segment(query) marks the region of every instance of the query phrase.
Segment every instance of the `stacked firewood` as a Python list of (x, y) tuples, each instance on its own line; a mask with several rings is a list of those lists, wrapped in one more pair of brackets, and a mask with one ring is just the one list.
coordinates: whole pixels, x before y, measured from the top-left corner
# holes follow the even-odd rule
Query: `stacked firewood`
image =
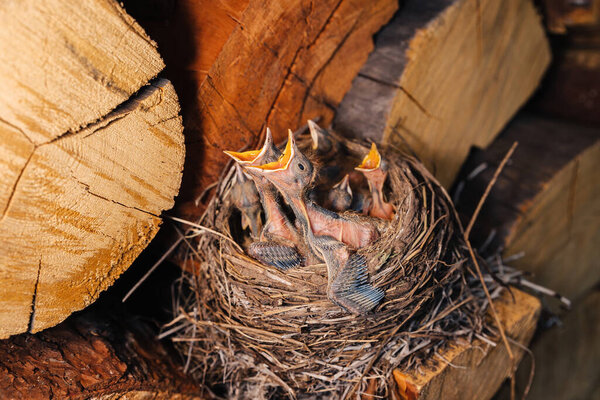
[[(290, 1), (93, 0), (84, 5), (64, 0), (10, 2), (0, 5), (0, 398), (47, 398), (52, 396), (117, 396), (130, 392), (148, 392), (167, 397), (203, 393), (174, 368), (173, 358), (156, 346), (136, 345), (149, 330), (86, 311), (49, 330), (75, 312), (88, 306), (128, 268), (157, 233), (164, 217), (160, 214), (175, 205), (172, 214), (193, 222), (200, 219), (229, 158), (221, 151), (258, 148), (270, 127), (277, 143), (288, 127), (299, 127), (310, 117), (340, 134), (380, 142), (418, 157), (447, 189), (450, 187), (466, 224), (507, 148), (515, 141), (520, 143), (482, 209), (470, 237), (474, 244), (532, 275), (526, 279), (572, 299), (573, 310), (562, 329), (551, 331), (534, 345), (534, 352), (542, 358), (560, 355), (552, 349), (557, 337), (591, 351), (564, 350), (560, 358), (537, 363), (560, 366), (574, 376), (564, 380), (574, 384), (564, 388), (533, 386), (534, 399), (561, 392), (590, 397), (595, 387), (566, 365), (595, 365), (597, 321), (592, 311), (598, 301), (598, 2), (557, 7), (558, 2), (544, 2), (551, 32), (569, 33), (556, 43), (555, 63), (526, 113), (509, 122), (533, 93), (550, 61), (550, 48), (540, 16), (531, 0), (404, 1), (399, 8), (397, 0)], [(461, 397), (443, 381), (447, 374), (463, 392), (482, 398), (491, 396), (511, 365), (499, 346), (489, 344), (485, 358), (497, 378), (474, 386), (470, 373), (438, 366), (421, 381), (396, 381), (398, 387), (415, 387), (423, 399), (439, 390), (446, 398)], [(518, 304), (499, 301), (498, 308), (508, 335), (523, 343), (529, 339), (538, 306), (534, 299), (517, 293)], [(463, 357), (478, 365), (484, 357), (464, 346), (456, 354), (444, 354), (455, 365)], [(462, 165), (474, 145), (484, 150), (474, 152), (465, 166)], [(553, 376), (549, 369), (537, 369), (540, 376)], [(65, 390), (64, 381), (77, 386), (77, 391)], [(127, 343), (115, 340), (116, 335), (130, 338)]]

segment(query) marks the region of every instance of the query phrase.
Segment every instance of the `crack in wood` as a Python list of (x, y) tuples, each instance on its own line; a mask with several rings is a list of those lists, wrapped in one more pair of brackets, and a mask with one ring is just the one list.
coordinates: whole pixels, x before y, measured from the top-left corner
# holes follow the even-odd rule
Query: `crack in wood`
[[(315, 37), (308, 45), (304, 46), (299, 46), (294, 55), (291, 61), (287, 70), (286, 74), (282, 80), (281, 84), (270, 106), (267, 114), (265, 118), (265, 123), (261, 128), (261, 132), (264, 127), (269, 125), (271, 118), (272, 114), (284, 88), (285, 84), (288, 80), (291, 74), (297, 75), (293, 71), (293, 67), (295, 66), (298, 55), (303, 50), (309, 51), (315, 44), (328, 25), (331, 23), (333, 16), (340, 7), (343, 0), (339, 0)], [(311, 6), (311, 11), (308, 13), (312, 12), (312, 3)], [(307, 19), (305, 19), (305, 23), (307, 23)]]
[(7, 120), (1, 117), (0, 118), (0, 122), (1, 122), (14, 129), (21, 133), (25, 138), (27, 140), (33, 145), (36, 146), (32, 139), (19, 127), (18, 126), (13, 124)]
[(37, 277), (35, 283), (34, 290), (31, 303), (31, 308), (28, 325), (27, 332), (33, 333), (33, 328), (35, 320), (36, 310), (36, 304), (39, 284), (40, 278), (40, 273), (42, 265), (41, 259), (40, 257), (37, 273)]
[(135, 210), (160, 219), (160, 216), (150, 212), (134, 206), (129, 206), (125, 204), (112, 199), (107, 198), (99, 194), (95, 193), (91, 191), (89, 185), (77, 179), (75, 176), (71, 175), (72, 179), (73, 179), (79, 184), (84, 187), (84, 190), (88, 193), (93, 196), (101, 199), (121, 206), (125, 208)]
[[(132, 112), (139, 108), (144, 111), (151, 109), (162, 103), (162, 85), (159, 83), (165, 80), (161, 78), (154, 78), (127, 99), (115, 107), (105, 115), (85, 125), (74, 131), (69, 130), (44, 143), (37, 145), (36, 148), (51, 144), (68, 137), (80, 134), (90, 129), (93, 129), (94, 125), (106, 124), (84, 137), (86, 137), (106, 127), (116, 120), (123, 118)], [(161, 95), (158, 102), (148, 107), (144, 107), (141, 102), (151, 95), (152, 92), (148, 90), (153, 87), (160, 91)]]
[(177, 119), (180, 117), (179, 114), (177, 114), (167, 118), (164, 118), (154, 123), (149, 125), (149, 127), (154, 127), (165, 123), (172, 120)]
[(19, 183), (24, 173), (24, 172), (32, 158), (35, 152), (36, 148), (35, 147), (29, 156), (19, 174), (12, 188), (11, 192), (9, 196), (4, 210), (0, 219), (0, 223), (2, 223), (7, 215), (13, 200), (16, 191)]
[(132, 111), (127, 112), (120, 114), (122, 115), (115, 116), (112, 120), (108, 121), (105, 125), (101, 126), (89, 133), (82, 137), (85, 139), (92, 135), (97, 134), (97, 133), (102, 131), (109, 127), (116, 122), (117, 122), (122, 119), (129, 115)]
[[(362, 12), (356, 19), (348, 31), (344, 35), (331, 54), (325, 62), (320, 66), (315, 75), (311, 81), (305, 93), (301, 106), (300, 110), (298, 114), (300, 119), (298, 122), (299, 127), (302, 123), (302, 117), (307, 101), (309, 97), (316, 99), (324, 103), (328, 103), (325, 99), (321, 100), (319, 97), (318, 99), (311, 93), (314, 85), (322, 73), (330, 63), (352, 34), (362, 17)], [(315, 42), (319, 39), (317, 37), (313, 43), (317, 43)]]
[(214, 84), (209, 74), (206, 79), (207, 82), (210, 86), (215, 92), (225, 103), (226, 104), (231, 107), (244, 127), (248, 132), (252, 132), (253, 131), (247, 124), (245, 120), (239, 112), (233, 103), (232, 103), (221, 94)]
[(358, 76), (365, 79), (390, 87), (397, 89), (403, 92), (416, 107), (427, 116), (431, 118), (436, 120), (441, 121), (442, 119), (430, 113), (410, 92), (406, 89), (400, 85), (393, 82), (390, 82), (382, 79), (376, 78), (364, 73), (359, 73)]

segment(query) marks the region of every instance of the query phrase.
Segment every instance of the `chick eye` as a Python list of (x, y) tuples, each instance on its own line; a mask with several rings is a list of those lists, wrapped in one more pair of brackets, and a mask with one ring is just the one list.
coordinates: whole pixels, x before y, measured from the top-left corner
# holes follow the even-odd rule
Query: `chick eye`
[(305, 168), (305, 166), (304, 165), (300, 163), (299, 165), (298, 163), (298, 167), (300, 170), (304, 170)]

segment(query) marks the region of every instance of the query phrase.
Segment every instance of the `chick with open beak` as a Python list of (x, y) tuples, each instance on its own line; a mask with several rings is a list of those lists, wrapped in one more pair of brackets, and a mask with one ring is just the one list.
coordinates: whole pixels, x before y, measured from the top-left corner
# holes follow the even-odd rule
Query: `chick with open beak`
[(300, 152), (290, 131), (287, 145), (283, 154), (276, 161), (262, 165), (250, 165), (246, 168), (264, 176), (280, 191), (294, 213), (307, 243), (326, 263), (328, 271), (328, 285), (327, 294), (333, 302), (356, 314), (363, 314), (371, 310), (380, 302), (384, 295), (383, 291), (372, 286), (369, 282), (366, 259), (359, 255), (347, 244), (337, 238), (338, 235), (343, 237), (343, 230), (358, 232), (351, 236), (353, 247), (361, 247), (368, 244), (377, 237), (373, 233), (374, 227), (361, 221), (347, 219), (335, 213), (325, 210), (308, 199), (307, 193), (315, 175), (314, 167), (308, 158)]
[(372, 198), (369, 206), (368, 215), (387, 220), (392, 220), (395, 212), (393, 205), (385, 201), (383, 189), (387, 176), (387, 170), (386, 165), (379, 152), (375, 143), (372, 143), (371, 149), (359, 166), (354, 169), (361, 171), (367, 180)]
[[(274, 266), (283, 270), (298, 266), (303, 263), (303, 257), (298, 253), (297, 248), (303, 249), (303, 241), (281, 207), (279, 199), (279, 193), (271, 183), (261, 175), (256, 173), (252, 170), (246, 169), (246, 171), (254, 182), (265, 213), (265, 223), (260, 234), (259, 240), (251, 244), (248, 250), (250, 255), (265, 264)], [(224, 151), (240, 166), (259, 165), (275, 161), (282, 154), (273, 143), (271, 131), (267, 128), (265, 141), (262, 149), (243, 152)], [(296, 246), (288, 246), (289, 242)]]
[(261, 216), (262, 208), (259, 194), (253, 180), (247, 177), (238, 163), (235, 167), (236, 170), (231, 191), (231, 198), (234, 204), (241, 212), (241, 224), (243, 229), (250, 228), (251, 237), (258, 239), (262, 230), (262, 221)]

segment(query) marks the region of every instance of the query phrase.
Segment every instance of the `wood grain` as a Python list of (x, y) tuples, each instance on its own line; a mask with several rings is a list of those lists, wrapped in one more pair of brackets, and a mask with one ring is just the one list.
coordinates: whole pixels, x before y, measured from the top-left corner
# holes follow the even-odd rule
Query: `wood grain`
[(163, 69), (164, 65), (153, 43), (135, 21), (113, 0), (98, 0), (82, 2), (73, 2), (58, 0), (4, 1), (0, 7), (0, 96), (0, 120), (16, 128), (32, 142), (37, 145), (47, 142), (69, 131), (75, 131), (105, 115), (127, 99)]
[[(459, 399), (474, 399), (483, 400), (491, 398), (501, 384), (509, 375), (511, 367), (507, 352), (499, 339), (494, 347), (477, 340), (471, 344), (455, 344), (440, 352), (440, 357), (427, 364), (418, 371), (405, 371), (404, 373), (413, 387), (418, 400), (427, 400), (442, 399), (446, 400)], [(540, 311), (540, 302), (536, 298), (514, 289), (514, 299), (506, 292), (495, 304), (504, 328), (508, 336), (522, 345), (527, 345), (532, 337)], [(512, 350), (518, 360), (522, 357), (523, 351), (513, 344)]]
[(72, 312), (88, 305), (126, 269), (157, 232), (160, 222), (160, 212), (171, 207), (180, 182), (184, 153), (177, 99), (172, 87), (167, 81), (157, 81), (155, 85), (147, 87), (134, 99), (126, 103), (100, 121), (81, 130), (36, 147), (18, 176), (0, 222), (0, 237), (4, 246), (0, 256), (0, 337), (27, 330), (35, 332), (61, 321)]
[(511, 161), (498, 180), (482, 210), (472, 236), (474, 241), (482, 244), (493, 229), (497, 232), (489, 250), (501, 248), (506, 257), (523, 254), (521, 258), (510, 263), (515, 266), (534, 275), (530, 279), (552, 289), (574, 300), (600, 282), (600, 271), (597, 267), (600, 254), (600, 201), (600, 130), (549, 118), (521, 115), (510, 124), (498, 139), (486, 150), (475, 153), (465, 168), (465, 175), (476, 166), (486, 162), (487, 168), (473, 179), (467, 181), (457, 205), (465, 221), (469, 218), (496, 167), (512, 143), (518, 141), (519, 145)]
[[(600, 333), (600, 291), (596, 288), (589, 292), (574, 304), (573, 308), (561, 318), (561, 323), (545, 331), (534, 340), (531, 347), (535, 357), (536, 371), (530, 393), (527, 398), (531, 400), (546, 400), (597, 399), (599, 394), (600, 368), (598, 361), (600, 357), (600, 344), (598, 340)], [(528, 360), (523, 362), (518, 372), (517, 388), (524, 388), (528, 379), (530, 362)], [(509, 400), (510, 396), (507, 390), (503, 390), (494, 399), (499, 400)]]
[(472, 145), (483, 146), (488, 144), (536, 88), (550, 60), (549, 48), (537, 13), (530, 0), (514, 0), (498, 2), (491, 0), (465, 0), (445, 1), (439, 0), (427, 2), (408, 1), (394, 19), (378, 36), (375, 50), (369, 57), (340, 106), (334, 125), (336, 129), (350, 136), (370, 138), (413, 150), (447, 187), (452, 183)]
[(36, 332), (64, 320), (69, 314), (88, 305), (126, 269), (157, 232), (162, 210), (171, 208), (180, 184), (184, 155), (184, 148), (178, 101), (172, 85), (167, 80), (153, 79), (164, 66), (154, 43), (125, 11), (113, 0), (92, 0), (81, 4), (59, 0), (4, 2), (0, 5), (0, 129), (0, 241), (3, 245), (0, 255), (0, 339), (24, 331)]

